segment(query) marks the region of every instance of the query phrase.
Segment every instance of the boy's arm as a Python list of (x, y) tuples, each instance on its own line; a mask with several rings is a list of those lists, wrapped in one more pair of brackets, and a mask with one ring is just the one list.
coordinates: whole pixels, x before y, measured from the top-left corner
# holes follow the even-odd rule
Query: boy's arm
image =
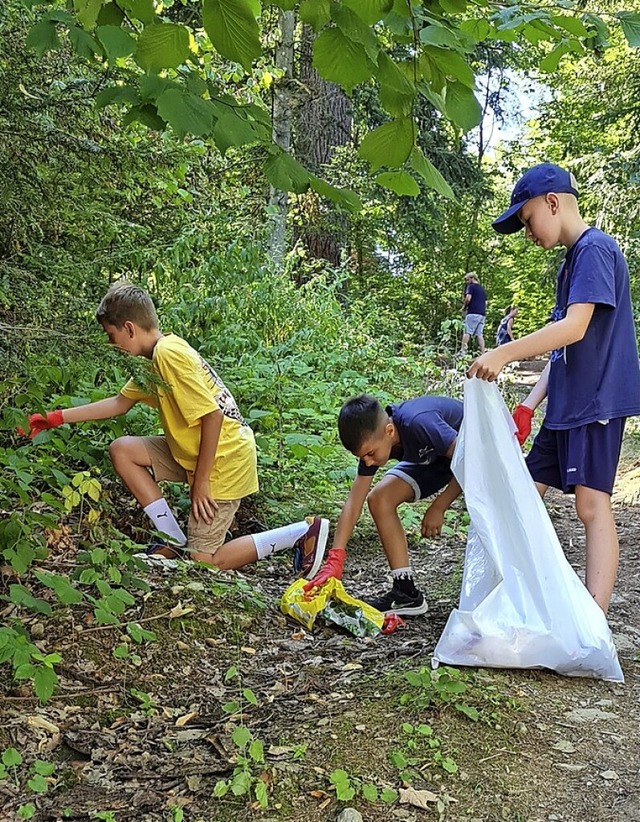
[(207, 525), (212, 522), (218, 507), (210, 492), (210, 476), (216, 453), (224, 417), (222, 410), (218, 410), (209, 413), (200, 418), (201, 434), (200, 447), (191, 490), (191, 497), (192, 511), (196, 520), (200, 521), (201, 517)]
[(328, 554), (324, 564), (313, 578), (304, 585), (304, 592), (311, 592), (315, 589), (320, 588), (331, 578), (341, 579), (344, 562), (346, 558), (346, 545), (352, 534), (356, 523), (360, 515), (374, 476), (357, 475), (337, 522), (333, 545)]
[(493, 382), (504, 366), (512, 361), (533, 357), (580, 341), (584, 337), (596, 306), (592, 303), (576, 303), (568, 307), (566, 317), (539, 330), (485, 353), (473, 362), (467, 372), (468, 377), (476, 377)]
[(547, 395), (548, 382), (550, 370), (550, 362), (548, 362), (545, 367), (536, 383), (525, 400), (520, 404), (534, 411), (537, 408)]
[[(462, 489), (454, 476), (449, 483), (439, 495), (435, 499), (424, 514), (421, 531), (423, 537), (434, 537), (439, 535), (444, 521), (444, 515), (453, 502), (462, 493)], [(451, 444), (445, 455), (446, 458), (452, 459), (457, 441), (456, 437)]]
[(81, 406), (68, 408), (62, 410), (63, 423), (75, 423), (106, 419), (126, 414), (137, 401), (126, 397), (122, 393), (111, 397)]

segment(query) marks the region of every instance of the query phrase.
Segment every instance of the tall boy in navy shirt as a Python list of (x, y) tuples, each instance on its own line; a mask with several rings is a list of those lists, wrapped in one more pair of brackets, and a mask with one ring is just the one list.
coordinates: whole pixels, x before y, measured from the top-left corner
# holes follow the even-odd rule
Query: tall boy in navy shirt
[(577, 513), (586, 530), (586, 587), (606, 614), (617, 573), (619, 551), (617, 534), (610, 503), (626, 417), (640, 414), (640, 367), (631, 305), (628, 267), (618, 245), (611, 237), (585, 223), (578, 210), (576, 182), (572, 174), (548, 162), (528, 170), (513, 189), (510, 206), (493, 224), (497, 232), (507, 235), (525, 227), (525, 237), (546, 250), (563, 244), (568, 251), (558, 273), (554, 322), (540, 330), (484, 354), (471, 365), (467, 375), (493, 381), (506, 363), (551, 351), (549, 363), (525, 402), (513, 412), (521, 444), (530, 435), (533, 412), (547, 395), (548, 401), (545, 419), (526, 462), (542, 496), (550, 486), (575, 495)]
[[(409, 559), (406, 535), (398, 514), (400, 504), (425, 499), (443, 489), (426, 511), (421, 528), (423, 537), (435, 537), (440, 533), (444, 519), (444, 513), (462, 491), (451, 472), (450, 465), (463, 415), (462, 402), (444, 397), (423, 396), (383, 408), (376, 398), (363, 394), (346, 402), (339, 413), (338, 426), (341, 443), (359, 459), (357, 475), (337, 523), (332, 549), (319, 573), (304, 588), (308, 591), (321, 587), (330, 577), (341, 578), (347, 545), (366, 500), (380, 537), (391, 571), (393, 585), (389, 592), (369, 602), (381, 612), (415, 616), (427, 612), (427, 604), (423, 595), (415, 586)], [(370, 491), (374, 475), (390, 459), (399, 460)]]

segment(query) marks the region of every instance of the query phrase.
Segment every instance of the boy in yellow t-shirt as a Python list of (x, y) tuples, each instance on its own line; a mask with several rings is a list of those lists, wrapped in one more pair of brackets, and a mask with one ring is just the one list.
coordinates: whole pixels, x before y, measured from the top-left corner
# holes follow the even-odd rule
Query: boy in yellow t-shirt
[[(227, 544), (218, 559), (214, 556), (221, 546), (242, 498), (258, 490), (255, 441), (252, 430), (243, 419), (233, 397), (211, 366), (184, 340), (173, 334), (162, 334), (151, 298), (143, 289), (122, 281), (111, 286), (95, 313), (111, 344), (126, 352), (150, 360), (157, 383), (151, 388), (142, 388), (131, 379), (117, 395), (91, 404), (30, 416), (30, 437), (61, 424), (105, 419), (127, 413), (138, 400), (158, 409), (165, 436), (121, 437), (110, 444), (109, 453), (115, 469), (166, 542), (150, 547), (149, 555), (172, 560), (186, 549), (192, 558), (225, 569), (235, 569), (280, 550), (294, 546), (296, 570), (308, 575), (319, 568), (327, 538), (328, 521), (316, 518), (252, 537), (242, 537)], [(161, 492), (157, 482), (164, 480), (189, 482), (191, 505), (187, 539)]]

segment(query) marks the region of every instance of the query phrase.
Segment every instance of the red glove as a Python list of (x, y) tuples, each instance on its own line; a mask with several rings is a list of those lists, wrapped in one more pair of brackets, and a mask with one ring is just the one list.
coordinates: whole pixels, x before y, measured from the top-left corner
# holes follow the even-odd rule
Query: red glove
[(346, 557), (346, 550), (341, 548), (331, 548), (328, 553), (324, 564), (315, 576), (303, 586), (303, 590), (308, 594), (313, 589), (320, 588), (331, 578), (342, 579), (343, 568)]
[(532, 426), (532, 419), (534, 414), (534, 410), (524, 405), (520, 404), (514, 410), (512, 416), (517, 427), (516, 436), (520, 445), (523, 445), (531, 432)]
[[(29, 416), (29, 430), (28, 435), (32, 440), (39, 434), (46, 430), (63, 425), (63, 413), (61, 409), (54, 410), (56, 411), (48, 412), (45, 416), (36, 413)], [(18, 428), (18, 432), (24, 437), (25, 433), (22, 428)]]

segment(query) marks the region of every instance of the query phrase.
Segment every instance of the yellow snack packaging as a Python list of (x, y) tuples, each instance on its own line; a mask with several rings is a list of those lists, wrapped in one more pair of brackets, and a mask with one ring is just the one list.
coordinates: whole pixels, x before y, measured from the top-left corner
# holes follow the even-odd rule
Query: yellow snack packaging
[(384, 615), (366, 603), (351, 596), (347, 593), (341, 581), (331, 577), (315, 594), (306, 594), (303, 589), (307, 581), (303, 579), (296, 580), (284, 593), (280, 602), (281, 611), (301, 623), (308, 629), (312, 628), (318, 615), (343, 627), (356, 636), (376, 636), (380, 631), (384, 621)]

